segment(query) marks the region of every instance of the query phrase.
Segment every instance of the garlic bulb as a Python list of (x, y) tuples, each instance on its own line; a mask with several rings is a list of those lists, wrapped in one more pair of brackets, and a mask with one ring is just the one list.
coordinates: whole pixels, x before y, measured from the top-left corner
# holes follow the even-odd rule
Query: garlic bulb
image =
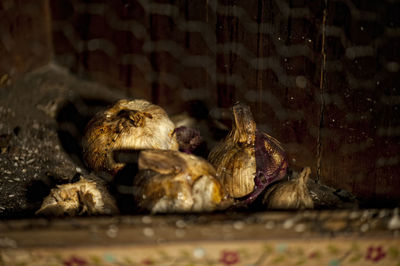
[(314, 206), (312, 199), (306, 184), (311, 172), (310, 168), (306, 166), (300, 174), (298, 178), (292, 180), (279, 182), (275, 183), (268, 187), (262, 201), (264, 208), (273, 209), (312, 209)]
[(124, 167), (124, 163), (119, 163), (114, 160), (114, 152), (119, 150), (136, 149), (165, 149), (178, 150), (178, 144), (173, 133), (174, 129), (174, 125), (169, 118), (164, 110), (160, 107), (143, 100), (134, 100), (130, 101), (125, 99), (119, 101), (108, 110), (97, 113), (88, 124), (86, 128), (82, 143), (83, 147), (83, 157), (88, 167), (98, 172), (103, 171), (115, 175), (118, 171)]
[(139, 156), (139, 172), (134, 179), (134, 199), (139, 209), (149, 211), (153, 213), (180, 212), (196, 212), (211, 211), (217, 209), (225, 198), (224, 192), (219, 182), (215, 177), (215, 168), (205, 160), (196, 156), (177, 151), (165, 150), (147, 150), (141, 152)]
[(269, 184), (276, 180), (280, 179), (286, 174), (287, 162), (284, 151), (277, 140), (265, 133), (258, 131), (250, 109), (247, 105), (238, 103), (233, 106), (233, 125), (229, 135), (210, 152), (208, 159), (215, 166), (217, 173), (217, 177), (230, 197), (243, 199), (248, 203), (252, 202), (265, 188)]
[(37, 215), (56, 216), (60, 216), (67, 215), (71, 216), (87, 214), (89, 215), (100, 214), (114, 214), (119, 213), (115, 203), (104, 186), (101, 181), (97, 182), (81, 177), (78, 182), (69, 184), (59, 185), (51, 190), (50, 194), (44, 199), (40, 209), (36, 213)]

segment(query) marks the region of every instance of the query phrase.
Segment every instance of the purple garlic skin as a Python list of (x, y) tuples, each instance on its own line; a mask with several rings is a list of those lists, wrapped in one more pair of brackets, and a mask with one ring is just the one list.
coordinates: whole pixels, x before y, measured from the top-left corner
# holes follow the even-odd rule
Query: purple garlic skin
[(235, 198), (247, 204), (253, 202), (266, 187), (273, 182), (282, 179), (286, 174), (288, 164), (284, 150), (276, 139), (265, 133), (257, 130), (256, 125), (249, 107), (247, 105), (238, 103), (233, 106), (233, 113), (234, 119), (232, 129), (224, 141), (220, 143), (210, 152), (209, 159), (216, 169), (218, 178), (230, 197)]
[(186, 153), (191, 154), (203, 141), (199, 130), (193, 128), (182, 126), (175, 128), (174, 132), (173, 133), (176, 137), (177, 141), (179, 145), (179, 150)]
[(255, 146), (256, 170), (256, 174), (254, 179), (255, 185), (254, 191), (247, 198), (246, 196), (246, 201), (249, 203), (259, 196), (260, 193), (265, 190), (268, 185), (276, 181), (282, 179), (286, 175), (288, 164), (286, 156), (284, 150), (281, 146), (278, 140), (267, 134), (259, 131), (256, 131)]

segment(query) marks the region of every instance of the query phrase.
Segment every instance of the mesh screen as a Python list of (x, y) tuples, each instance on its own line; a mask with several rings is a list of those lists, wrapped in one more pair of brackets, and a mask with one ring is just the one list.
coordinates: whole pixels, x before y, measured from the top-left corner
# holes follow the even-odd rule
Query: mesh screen
[(259, 127), (280, 140), (288, 153), (292, 167), (311, 166), (316, 177), (328, 184), (349, 190), (361, 197), (398, 198), (399, 175), (400, 97), (399, 89), (400, 51), (400, 3), (392, 1), (331, 0), (327, 1), (277, 0), (224, 1), (220, 0), (192, 1), (187, 0), (165, 1), (132, 0), (111, 2), (63, 0), (51, 1), (53, 40), (56, 61), (80, 75), (108, 85), (133, 97), (148, 99), (164, 107), (170, 114), (182, 112), (196, 106), (205, 106), (212, 118), (228, 122), (232, 103), (239, 101), (249, 103)]

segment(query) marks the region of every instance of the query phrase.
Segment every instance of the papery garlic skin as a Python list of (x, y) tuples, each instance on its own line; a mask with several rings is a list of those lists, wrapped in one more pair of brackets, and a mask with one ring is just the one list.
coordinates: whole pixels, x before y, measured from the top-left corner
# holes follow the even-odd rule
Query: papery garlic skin
[(147, 150), (141, 152), (139, 158), (139, 172), (134, 178), (134, 196), (135, 202), (139, 210), (155, 213), (186, 212), (203, 212), (212, 211), (218, 208), (220, 203), (226, 196), (219, 182), (215, 177), (215, 169), (205, 160), (196, 156), (176, 151), (166, 150)]
[(161, 149), (178, 150), (178, 144), (173, 133), (175, 126), (166, 113), (162, 108), (145, 100), (128, 100), (124, 99), (119, 101), (109, 109), (95, 115), (89, 123), (86, 128), (82, 143), (83, 147), (83, 156), (87, 166), (97, 172), (103, 171), (115, 175), (120, 169), (124, 167), (124, 164), (115, 162), (114, 157), (114, 152), (119, 150), (136, 149)]
[(192, 187), (192, 192), (193, 204), (190, 211), (196, 212), (211, 211), (215, 210), (218, 205), (222, 201), (224, 196), (222, 188), (218, 181), (212, 176), (207, 175), (203, 175), (195, 181)]
[(310, 194), (306, 184), (309, 178), (311, 171), (309, 167), (305, 167), (300, 174), (298, 178), (292, 180), (286, 181), (282, 181), (271, 185), (267, 190), (263, 198), (262, 202), (263, 206), (267, 209), (288, 209), (292, 210), (303, 209), (313, 209), (314, 205)]
[(244, 105), (234, 105), (233, 110), (234, 120), (232, 128), (228, 136), (213, 149), (210, 153), (208, 159), (212, 165), (216, 168), (217, 173), (217, 177), (230, 197), (237, 198), (245, 196), (253, 191), (255, 184), (254, 179), (256, 172), (256, 162), (254, 145), (255, 141), (256, 125), (254, 121), (249, 107)]
[(79, 181), (75, 183), (60, 185), (52, 189), (49, 195), (44, 199), (40, 209), (36, 213), (37, 215), (54, 216), (62, 216), (92, 215), (105, 214), (109, 215), (118, 213), (115, 201), (109, 194), (104, 185), (99, 182), (82, 177), (81, 177)]
[(209, 161), (215, 166), (217, 173), (217, 177), (230, 197), (237, 198), (245, 196), (253, 191), (255, 186), (254, 177), (256, 173), (256, 168), (255, 151), (254, 147), (247, 145), (240, 146), (239, 144), (235, 144), (228, 139), (214, 148), (209, 156)]

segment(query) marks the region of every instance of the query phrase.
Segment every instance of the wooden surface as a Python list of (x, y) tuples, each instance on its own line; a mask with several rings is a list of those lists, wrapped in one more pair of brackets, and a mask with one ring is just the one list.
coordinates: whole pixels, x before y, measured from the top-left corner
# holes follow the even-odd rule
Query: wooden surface
[(10, 220), (0, 222), (0, 257), (2, 263), (21, 263), (30, 261), (36, 265), (83, 265), (96, 263), (96, 265), (230, 265), (268, 265), (280, 263), (287, 265), (395, 265), (400, 262), (399, 238), (400, 222), (397, 210), (383, 209), (379, 210), (345, 211), (318, 211), (297, 212), (233, 213), (200, 215), (196, 214), (149, 216), (131, 216), (74, 218), (54, 220), (37, 219), (33, 220)]
[(310, 239), (347, 237), (356, 238), (398, 238), (398, 231), (400, 227), (398, 211), (387, 209), (376, 210), (371, 209), (355, 211), (350, 210), (330, 211), (276, 212), (244, 213), (236, 213), (228, 212), (213, 214), (156, 215), (146, 216), (87, 217), (55, 219), (43, 219), (5, 220), (1, 221), (0, 228), (2, 235), (15, 241), (20, 248), (43, 247), (51, 247), (100, 245), (105, 246), (125, 244), (132, 244), (143, 245), (173, 242), (206, 241), (278, 240)]

